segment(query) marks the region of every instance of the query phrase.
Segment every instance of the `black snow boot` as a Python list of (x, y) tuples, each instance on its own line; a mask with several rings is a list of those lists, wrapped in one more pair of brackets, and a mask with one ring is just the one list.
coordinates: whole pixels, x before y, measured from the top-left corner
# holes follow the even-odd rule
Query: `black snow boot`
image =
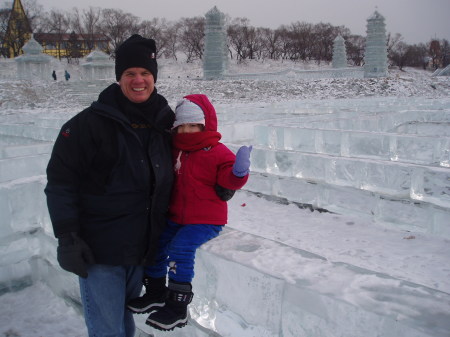
[(164, 306), (167, 295), (166, 281), (166, 277), (156, 278), (148, 277), (144, 277), (143, 281), (146, 291), (144, 295), (140, 297), (132, 299), (127, 303), (127, 308), (134, 313), (148, 313), (157, 308)]
[(164, 307), (159, 308), (150, 314), (146, 321), (146, 324), (159, 330), (167, 331), (172, 330), (176, 327), (184, 327), (187, 323), (187, 306), (192, 300), (193, 296), (191, 283), (180, 283), (169, 280), (168, 291), (168, 295)]

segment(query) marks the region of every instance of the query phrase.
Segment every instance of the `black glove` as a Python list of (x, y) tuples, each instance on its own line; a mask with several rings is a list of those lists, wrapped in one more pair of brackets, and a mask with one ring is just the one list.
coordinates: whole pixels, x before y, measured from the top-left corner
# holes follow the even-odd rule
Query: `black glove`
[(216, 184), (215, 187), (216, 194), (218, 195), (221, 200), (225, 201), (229, 201), (234, 195), (236, 191), (234, 190), (228, 189)]
[(87, 266), (95, 263), (93, 254), (87, 244), (74, 232), (66, 233), (58, 237), (57, 258), (59, 265), (65, 270), (74, 273), (83, 278), (87, 278), (88, 275), (87, 270)]

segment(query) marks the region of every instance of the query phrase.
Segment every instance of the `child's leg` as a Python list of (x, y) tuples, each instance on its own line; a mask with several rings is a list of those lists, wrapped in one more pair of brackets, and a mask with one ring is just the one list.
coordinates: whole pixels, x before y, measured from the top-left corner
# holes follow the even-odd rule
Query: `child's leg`
[(169, 268), (169, 279), (178, 282), (191, 282), (194, 276), (195, 251), (203, 244), (212, 239), (218, 236), (224, 226), (201, 224), (194, 224), (192, 225), (185, 225), (181, 227), (172, 239), (167, 248), (168, 257), (167, 261)]
[(187, 322), (187, 306), (191, 302), (193, 295), (191, 282), (194, 275), (195, 252), (202, 244), (217, 236), (222, 229), (222, 226), (212, 225), (198, 225), (185, 225), (181, 227), (168, 246), (169, 279), (168, 288), (168, 295), (166, 301), (165, 306), (150, 314), (145, 323), (160, 330), (171, 330), (177, 327), (183, 327)]

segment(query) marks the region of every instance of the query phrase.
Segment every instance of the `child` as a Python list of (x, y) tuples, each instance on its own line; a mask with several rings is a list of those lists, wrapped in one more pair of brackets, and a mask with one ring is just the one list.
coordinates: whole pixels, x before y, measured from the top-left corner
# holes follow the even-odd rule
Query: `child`
[[(126, 307), (136, 313), (147, 313), (152, 311), (145, 323), (159, 330), (170, 330), (187, 324), (187, 307), (193, 297), (191, 281), (194, 275), (195, 250), (204, 243), (217, 236), (227, 222), (227, 203), (216, 194), (216, 185), (229, 190), (238, 190), (248, 181), (251, 147), (242, 146), (235, 155), (223, 144), (219, 142), (221, 135), (217, 130), (217, 116), (214, 108), (205, 95), (196, 94), (186, 96), (177, 104), (175, 112), (176, 118), (174, 125), (173, 146), (175, 178), (169, 210), (169, 221), (161, 236), (155, 264), (145, 268), (144, 284), (147, 292), (141, 297), (131, 300)], [(166, 275), (169, 279), (166, 289)]]

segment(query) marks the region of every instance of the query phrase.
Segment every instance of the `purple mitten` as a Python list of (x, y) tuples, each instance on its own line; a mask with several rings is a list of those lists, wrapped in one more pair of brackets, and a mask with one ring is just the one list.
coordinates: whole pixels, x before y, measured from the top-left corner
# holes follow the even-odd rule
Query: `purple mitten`
[(252, 150), (252, 146), (242, 146), (238, 151), (236, 154), (236, 159), (232, 169), (232, 173), (236, 176), (238, 177), (242, 177), (246, 176), (249, 172), (250, 162), (250, 154)]

